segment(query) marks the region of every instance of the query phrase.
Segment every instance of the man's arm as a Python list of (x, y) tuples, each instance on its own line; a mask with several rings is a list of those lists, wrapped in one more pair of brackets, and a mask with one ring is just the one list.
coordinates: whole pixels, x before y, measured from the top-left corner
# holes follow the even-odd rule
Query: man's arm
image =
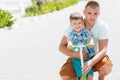
[(108, 39), (103, 39), (105, 40), (99, 40), (98, 43), (98, 50), (99, 50), (97, 54), (92, 58), (93, 64), (94, 65), (99, 61), (105, 56), (107, 51)]
[[(70, 57), (72, 57), (80, 59), (80, 55), (79, 52), (73, 52), (69, 50), (67, 50), (67, 43), (68, 45), (67, 38), (64, 36), (63, 36), (60, 43), (59, 47), (59, 51), (66, 55)], [(83, 53), (83, 57), (85, 60), (88, 56), (85, 51), (81, 52)]]
[(68, 45), (67, 39), (64, 35), (60, 43), (59, 47), (59, 51), (68, 56), (78, 58), (79, 59), (80, 58), (79, 53), (80, 52), (73, 52), (69, 50), (67, 50), (67, 43)]
[(106, 54), (108, 42), (108, 39), (102, 39), (104, 40), (99, 40), (98, 43), (98, 49), (99, 51), (98, 52), (91, 60), (86, 63), (88, 64), (84, 64), (87, 66), (85, 68), (84, 66), (83, 73), (85, 73), (86, 74), (91, 68), (92, 67), (103, 58)]

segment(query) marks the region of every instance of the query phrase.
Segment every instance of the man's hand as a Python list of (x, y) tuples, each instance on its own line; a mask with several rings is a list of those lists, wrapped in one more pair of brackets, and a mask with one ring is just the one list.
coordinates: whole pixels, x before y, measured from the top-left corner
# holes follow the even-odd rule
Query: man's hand
[(92, 67), (94, 62), (91, 60), (87, 62), (84, 64), (84, 66), (83, 70), (82, 70), (84, 74), (87, 74), (90, 70)]

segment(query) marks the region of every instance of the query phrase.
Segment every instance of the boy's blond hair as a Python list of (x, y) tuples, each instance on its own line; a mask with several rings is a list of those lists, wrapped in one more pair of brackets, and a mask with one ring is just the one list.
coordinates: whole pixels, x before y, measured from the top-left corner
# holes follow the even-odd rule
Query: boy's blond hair
[(79, 13), (77, 12), (73, 12), (75, 13), (71, 13), (70, 16), (70, 20), (75, 20), (79, 19), (83, 20), (83, 16)]

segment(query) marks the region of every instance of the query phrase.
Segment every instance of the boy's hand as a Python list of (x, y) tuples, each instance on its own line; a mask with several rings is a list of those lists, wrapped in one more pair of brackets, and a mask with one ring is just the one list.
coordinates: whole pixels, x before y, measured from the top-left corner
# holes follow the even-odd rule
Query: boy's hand
[(89, 43), (88, 46), (90, 48), (94, 47), (96, 45), (93, 43)]
[(87, 39), (89, 42), (91, 40), (91, 36), (88, 36)]
[(68, 50), (73, 50), (74, 46), (70, 44), (68, 44), (67, 47)]

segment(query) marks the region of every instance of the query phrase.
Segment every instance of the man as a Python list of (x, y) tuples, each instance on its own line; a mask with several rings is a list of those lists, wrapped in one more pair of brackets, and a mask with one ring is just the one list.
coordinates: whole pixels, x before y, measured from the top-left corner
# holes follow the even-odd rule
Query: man
[[(84, 12), (83, 12), (85, 16), (84, 23), (84, 27), (89, 30), (93, 33), (93, 37), (95, 44), (96, 48), (98, 52), (91, 60), (86, 63), (85, 62), (85, 66), (82, 72), (86, 74), (91, 68), (92, 67), (103, 58), (106, 54), (108, 42), (108, 28), (106, 24), (98, 20), (98, 18), (100, 14), (100, 9), (99, 4), (95, 1), (90, 1), (86, 4), (85, 8)], [(76, 76), (72, 65), (71, 57), (74, 57), (79, 59), (80, 58), (79, 53), (80, 52), (72, 52), (66, 49), (67, 43), (67, 34), (72, 30), (69, 26), (65, 33), (63, 37), (59, 46), (59, 50), (63, 53), (68, 56), (70, 56), (70, 57), (67, 61), (63, 66), (61, 69), (60, 74), (60, 75), (62, 79), (63, 80), (75, 80)], [(104, 80), (105, 76), (110, 73), (112, 69), (112, 65), (110, 64), (104, 64), (98, 71), (99, 75), (98, 80)], [(87, 55), (84, 51), (83, 54), (84, 59), (88, 58), (87, 57)]]

